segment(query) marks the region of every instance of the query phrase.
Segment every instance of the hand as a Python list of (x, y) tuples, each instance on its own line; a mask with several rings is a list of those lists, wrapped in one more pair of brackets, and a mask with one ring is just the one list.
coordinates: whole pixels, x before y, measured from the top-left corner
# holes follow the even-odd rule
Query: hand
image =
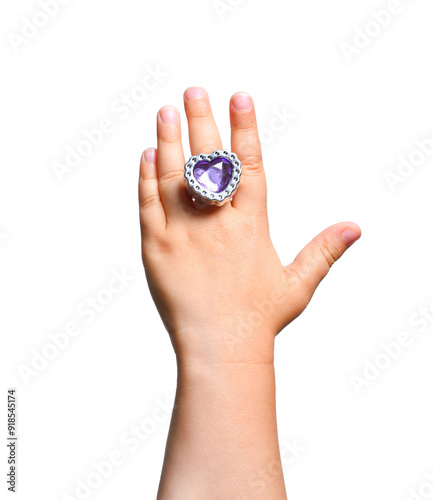
[[(272, 363), (274, 337), (304, 310), (320, 282), (349, 246), (361, 236), (359, 226), (349, 222), (334, 225), (322, 232), (302, 250), (292, 263), (283, 267), (270, 239), (267, 212), (265, 176), (253, 102), (246, 93), (237, 93), (230, 100), (231, 150), (237, 154), (242, 164), (241, 182), (233, 200), (221, 207), (208, 207), (202, 210), (196, 209), (187, 193), (183, 178), (185, 158), (182, 148), (179, 111), (171, 106), (162, 107), (157, 116), (157, 149), (148, 149), (142, 154), (139, 189), (143, 260), (150, 289), (156, 305), (172, 340), (178, 359), (188, 363)], [(190, 88), (183, 94), (192, 156), (224, 148), (213, 117), (207, 92), (200, 88)]]

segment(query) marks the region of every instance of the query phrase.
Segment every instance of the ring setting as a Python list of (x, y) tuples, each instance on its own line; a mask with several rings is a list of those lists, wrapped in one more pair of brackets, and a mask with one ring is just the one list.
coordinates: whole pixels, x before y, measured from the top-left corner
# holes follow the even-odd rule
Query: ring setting
[(242, 172), (241, 163), (235, 153), (225, 150), (217, 150), (209, 154), (201, 154), (191, 157), (185, 165), (184, 170), (184, 176), (187, 189), (196, 204), (207, 205), (211, 205), (222, 206), (233, 197), (239, 185)]

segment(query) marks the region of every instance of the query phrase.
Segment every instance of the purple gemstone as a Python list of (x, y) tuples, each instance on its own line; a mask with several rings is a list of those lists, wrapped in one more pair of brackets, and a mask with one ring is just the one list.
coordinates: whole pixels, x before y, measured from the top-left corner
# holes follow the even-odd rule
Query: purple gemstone
[(231, 179), (232, 171), (232, 164), (228, 159), (220, 157), (222, 158), (214, 158), (211, 162), (207, 161), (200, 161), (194, 166), (193, 173), (195, 178), (200, 185), (212, 193), (218, 193), (224, 190), (228, 185)]

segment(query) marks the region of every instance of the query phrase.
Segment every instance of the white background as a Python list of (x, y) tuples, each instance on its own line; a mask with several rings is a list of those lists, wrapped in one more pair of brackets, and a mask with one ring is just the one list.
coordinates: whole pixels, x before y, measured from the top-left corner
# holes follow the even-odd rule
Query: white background
[[(397, 172), (400, 154), (408, 159), (417, 142), (433, 135), (432, 4), (426, 0), (402, 0), (398, 14), (390, 14), (387, 27), (368, 26), (377, 36), (367, 39), (349, 63), (340, 44), (353, 44), (356, 33), (373, 20), (372, 12), (389, 7), (385, 0), (223, 1), (228, 10), (218, 13), (213, 0), (143, 2), (128, 0), (113, 2), (73, 0), (60, 6), (58, 12), (25, 43), (11, 41), (42, 7), (34, 0), (1, 3), (1, 77), (0, 278), (1, 372), (1, 497), (6, 491), (6, 425), (7, 387), (17, 387), (19, 443), (18, 499), (76, 499), (77, 480), (97, 480), (92, 463), (105, 461), (117, 449), (124, 460), (87, 498), (108, 500), (155, 498), (169, 421), (156, 423), (153, 416), (167, 417), (157, 406), (174, 395), (176, 372), (171, 345), (150, 297), (141, 263), (137, 200), (138, 163), (143, 148), (155, 145), (155, 114), (163, 104), (182, 106), (182, 92), (191, 84), (207, 87), (224, 142), (229, 148), (228, 98), (240, 89), (254, 96), (265, 152), (272, 238), (283, 262), (287, 264), (314, 235), (335, 222), (353, 220), (363, 228), (363, 236), (334, 267), (303, 315), (278, 336), (276, 346), (280, 443), (296, 441), (304, 450), (291, 466), (286, 459), (285, 471), (288, 496), (294, 499), (408, 500), (410, 488), (423, 488), (421, 498), (433, 497), (433, 486), (426, 487), (424, 473), (433, 471), (433, 407), (431, 403), (433, 326), (417, 324), (418, 309), (433, 301), (432, 174), (430, 153), (391, 190), (384, 173)], [(105, 118), (112, 119), (113, 131), (74, 169), (58, 180), (52, 162), (64, 163), (67, 149), (83, 139), (83, 129), (92, 130)], [(62, 332), (74, 320), (82, 332), (26, 382), (18, 370), (51, 342), (48, 334)], [(106, 287), (114, 269), (134, 277), (89, 324), (76, 312), (80, 304)], [(383, 350), (380, 343), (393, 341), (405, 331), (413, 342), (358, 392), (350, 377), (363, 376), (366, 360), (374, 361)], [(126, 117), (112, 109), (114, 102), (141, 84), (149, 68), (157, 68), (166, 75)], [(149, 435), (135, 452), (121, 440), (131, 427), (143, 423)], [(273, 117), (283, 112), (296, 116), (275, 130)]]

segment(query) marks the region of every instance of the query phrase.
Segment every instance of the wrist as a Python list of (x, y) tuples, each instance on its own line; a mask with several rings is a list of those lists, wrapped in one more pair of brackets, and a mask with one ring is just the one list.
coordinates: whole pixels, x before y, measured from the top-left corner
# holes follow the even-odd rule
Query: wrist
[(273, 365), (274, 359), (274, 352), (275, 332), (262, 327), (258, 329), (251, 328), (242, 330), (231, 325), (211, 325), (204, 327), (186, 327), (177, 329), (176, 334), (171, 336), (176, 354), (179, 370), (185, 370), (189, 367), (201, 368), (204, 374), (212, 366), (213, 371), (232, 370), (237, 367), (252, 365)]
[(273, 362), (254, 363), (242, 362), (224, 362), (211, 364), (200, 361), (182, 358), (180, 361), (178, 358), (178, 387), (187, 388), (193, 388), (198, 391), (203, 390), (209, 392), (209, 388), (229, 390), (233, 387), (237, 390), (241, 390), (246, 388), (253, 393), (254, 385), (258, 380), (269, 379), (275, 380), (275, 371)]

